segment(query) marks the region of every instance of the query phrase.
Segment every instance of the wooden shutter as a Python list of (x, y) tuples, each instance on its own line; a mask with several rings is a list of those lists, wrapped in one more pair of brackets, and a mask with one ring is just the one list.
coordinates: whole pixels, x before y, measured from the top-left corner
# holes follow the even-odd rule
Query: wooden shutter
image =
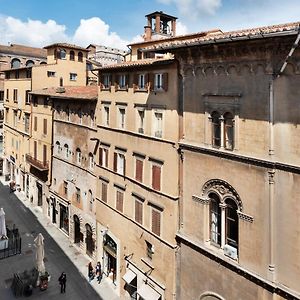
[(37, 131), (37, 118), (35, 115), (34, 120), (34, 131)]
[(102, 183), (102, 201), (107, 202), (107, 184), (103, 182)]
[(161, 185), (161, 167), (156, 165), (153, 165), (152, 168), (152, 188), (156, 190), (160, 191)]
[(154, 74), (153, 73), (149, 73), (149, 79), (148, 90), (150, 91), (154, 90)]
[(121, 212), (123, 212), (123, 192), (117, 191), (116, 198), (117, 198), (116, 201), (116, 209)]
[(139, 85), (138, 78), (139, 80), (139, 76), (136, 72), (134, 75), (133, 82), (133, 92), (134, 92), (138, 89)]
[(117, 172), (117, 168), (118, 154), (116, 153), (114, 153), (114, 158), (113, 169), (116, 173)]
[(47, 146), (45, 145), (43, 145), (43, 163), (46, 164), (47, 160)]
[(43, 122), (43, 132), (46, 136), (47, 134), (47, 119), (44, 119)]
[(154, 209), (152, 209), (152, 232), (156, 234), (156, 235), (160, 235), (161, 225), (161, 213), (158, 211)]
[(126, 74), (125, 77), (125, 85), (128, 90), (129, 87), (129, 78), (130, 80), (129, 74)]
[(140, 182), (142, 182), (143, 178), (143, 161), (139, 159), (136, 159), (136, 180)]
[(105, 167), (108, 167), (108, 149), (104, 149), (106, 155), (105, 158)]
[(126, 159), (124, 154), (123, 158), (124, 156), (124, 160), (122, 161), (124, 161), (123, 170), (123, 176), (127, 175), (126, 174)]
[(37, 159), (37, 141), (34, 141), (34, 159)]
[(99, 165), (102, 166), (103, 164), (103, 150), (104, 152), (103, 148), (99, 148)]
[(142, 220), (143, 214), (143, 206), (142, 202), (141, 202), (137, 200), (135, 200), (135, 221), (141, 224), (143, 223), (143, 218)]
[(99, 81), (100, 91), (102, 89), (104, 85), (103, 84), (103, 74), (99, 72)]
[(163, 88), (166, 92), (168, 89), (168, 73), (163, 73), (162, 77), (163, 76), (162, 80), (163, 78)]

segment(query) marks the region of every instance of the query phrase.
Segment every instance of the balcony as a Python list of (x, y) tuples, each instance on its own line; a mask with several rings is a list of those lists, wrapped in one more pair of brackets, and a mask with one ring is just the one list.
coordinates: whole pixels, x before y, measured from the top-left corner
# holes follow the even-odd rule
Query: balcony
[(47, 161), (41, 161), (35, 158), (29, 154), (26, 154), (26, 162), (30, 164), (32, 166), (40, 171), (45, 171), (49, 170), (49, 162)]

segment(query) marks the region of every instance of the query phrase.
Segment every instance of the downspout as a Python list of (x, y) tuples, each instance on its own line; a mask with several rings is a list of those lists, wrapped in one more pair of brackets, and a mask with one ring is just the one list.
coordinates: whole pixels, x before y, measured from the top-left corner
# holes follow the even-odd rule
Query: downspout
[[(274, 168), (268, 171), (269, 185), (269, 260), (269, 279), (274, 282), (276, 280), (275, 271), (275, 209), (275, 183), (274, 179), (276, 174)], [(289, 59), (291, 58), (296, 48), (298, 47), (300, 39), (300, 28), (298, 28), (298, 34), (296, 39), (282, 65), (278, 73), (274, 73), (270, 81), (269, 90), (269, 104), (270, 112), (269, 129), (270, 138), (269, 155), (271, 160), (274, 160), (274, 154), (275, 150), (274, 143), (274, 84), (276, 79), (280, 78), (286, 67)]]

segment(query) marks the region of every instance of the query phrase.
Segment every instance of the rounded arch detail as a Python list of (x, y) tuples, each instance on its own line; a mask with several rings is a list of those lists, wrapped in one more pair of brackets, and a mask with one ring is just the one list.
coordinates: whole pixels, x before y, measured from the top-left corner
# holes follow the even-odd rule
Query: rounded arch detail
[(237, 192), (230, 184), (223, 180), (219, 179), (211, 179), (204, 184), (202, 190), (202, 196), (207, 197), (211, 192), (215, 193), (220, 196), (221, 201), (224, 202), (229, 198), (233, 199), (236, 203), (239, 211), (243, 212), (243, 205), (241, 200), (240, 197)]

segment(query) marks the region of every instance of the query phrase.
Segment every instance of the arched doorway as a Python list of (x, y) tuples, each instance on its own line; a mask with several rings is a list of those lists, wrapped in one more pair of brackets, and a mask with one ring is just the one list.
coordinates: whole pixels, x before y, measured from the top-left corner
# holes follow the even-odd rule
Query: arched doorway
[(116, 274), (117, 266), (117, 245), (115, 241), (107, 234), (104, 236), (103, 245), (104, 258), (103, 269), (104, 273), (115, 282), (117, 273)]
[(80, 221), (78, 216), (76, 215), (73, 216), (74, 224), (74, 243), (80, 243)]
[(92, 236), (93, 235), (92, 233), (92, 229), (90, 225), (88, 224), (86, 224), (86, 253), (90, 256), (92, 256), (94, 249), (94, 244)]

